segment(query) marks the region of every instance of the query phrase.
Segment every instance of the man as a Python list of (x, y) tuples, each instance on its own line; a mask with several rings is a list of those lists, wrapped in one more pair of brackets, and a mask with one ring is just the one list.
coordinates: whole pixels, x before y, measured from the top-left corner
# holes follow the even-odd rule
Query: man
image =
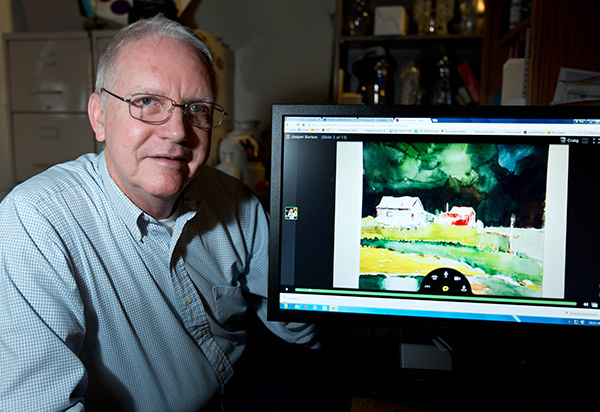
[(312, 346), (315, 334), (309, 325), (266, 323), (267, 237), (268, 218), (251, 191), (236, 180), (204, 165), (209, 155), (211, 128), (220, 126), (224, 110), (214, 103), (216, 85), (207, 48), (200, 40), (177, 23), (158, 17), (137, 22), (119, 32), (100, 60), (96, 88), (89, 100), (88, 115), (97, 140), (107, 145), (100, 155), (90, 154), (73, 161), (53, 167), (15, 188), (0, 205), (0, 409), (4, 411), (65, 410), (194, 411), (217, 403), (247, 343), (243, 317), (251, 308), (274, 333), (290, 342)]

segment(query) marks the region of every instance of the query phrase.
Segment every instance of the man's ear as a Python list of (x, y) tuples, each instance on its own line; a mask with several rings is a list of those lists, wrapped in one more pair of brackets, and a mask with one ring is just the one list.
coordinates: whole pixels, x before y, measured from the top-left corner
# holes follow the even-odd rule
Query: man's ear
[(88, 115), (91, 126), (95, 133), (96, 140), (100, 142), (105, 142), (104, 115), (104, 109), (101, 104), (101, 98), (99, 94), (93, 93), (90, 97), (88, 103)]

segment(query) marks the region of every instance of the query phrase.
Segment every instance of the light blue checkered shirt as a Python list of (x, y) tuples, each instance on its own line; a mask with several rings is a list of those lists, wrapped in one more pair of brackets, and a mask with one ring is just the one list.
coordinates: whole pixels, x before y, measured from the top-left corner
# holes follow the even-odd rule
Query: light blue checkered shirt
[[(153, 411), (197, 411), (221, 391), (234, 372), (233, 365), (243, 351), (246, 335), (239, 321), (246, 309), (256, 310), (261, 318), (266, 319), (268, 217), (249, 189), (230, 177), (207, 166), (185, 191), (171, 237), (165, 227), (136, 207), (119, 189), (108, 174), (103, 155), (89, 154), (71, 162), (56, 166), (20, 185), (3, 200), (0, 210), (0, 411), (104, 410)], [(269, 328), (288, 341), (306, 343), (314, 338), (312, 327), (304, 325), (265, 322)]]

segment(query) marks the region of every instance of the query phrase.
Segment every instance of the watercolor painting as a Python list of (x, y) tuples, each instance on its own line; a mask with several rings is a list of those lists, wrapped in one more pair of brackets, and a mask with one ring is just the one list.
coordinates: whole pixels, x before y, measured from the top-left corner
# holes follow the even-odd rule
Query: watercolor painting
[(474, 295), (526, 297), (541, 297), (543, 281), (543, 255), (548, 155), (548, 146), (462, 143), (368, 142), (363, 145), (363, 193), (359, 288), (366, 289), (417, 292), (424, 277), (435, 269), (443, 267), (456, 270), (466, 277)]

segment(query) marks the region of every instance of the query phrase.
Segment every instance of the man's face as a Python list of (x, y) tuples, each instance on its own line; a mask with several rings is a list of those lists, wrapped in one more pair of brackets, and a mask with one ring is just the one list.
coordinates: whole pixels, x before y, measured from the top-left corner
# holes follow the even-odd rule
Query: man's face
[[(195, 176), (208, 158), (210, 147), (210, 130), (193, 127), (186, 122), (181, 107), (174, 108), (169, 120), (161, 124), (148, 124), (130, 117), (128, 104), (110, 96), (105, 107), (100, 107), (98, 95), (92, 95), (90, 102), (90, 118), (98, 140), (106, 142), (106, 163), (111, 176), (124, 193), (140, 208), (151, 215), (156, 204), (173, 202), (186, 186)], [(195, 101), (214, 101), (207, 67), (192, 46), (173, 39), (155, 39), (138, 40), (122, 49), (118, 56), (118, 80), (110, 91), (125, 98), (137, 93), (148, 93), (166, 96), (180, 104)]]

